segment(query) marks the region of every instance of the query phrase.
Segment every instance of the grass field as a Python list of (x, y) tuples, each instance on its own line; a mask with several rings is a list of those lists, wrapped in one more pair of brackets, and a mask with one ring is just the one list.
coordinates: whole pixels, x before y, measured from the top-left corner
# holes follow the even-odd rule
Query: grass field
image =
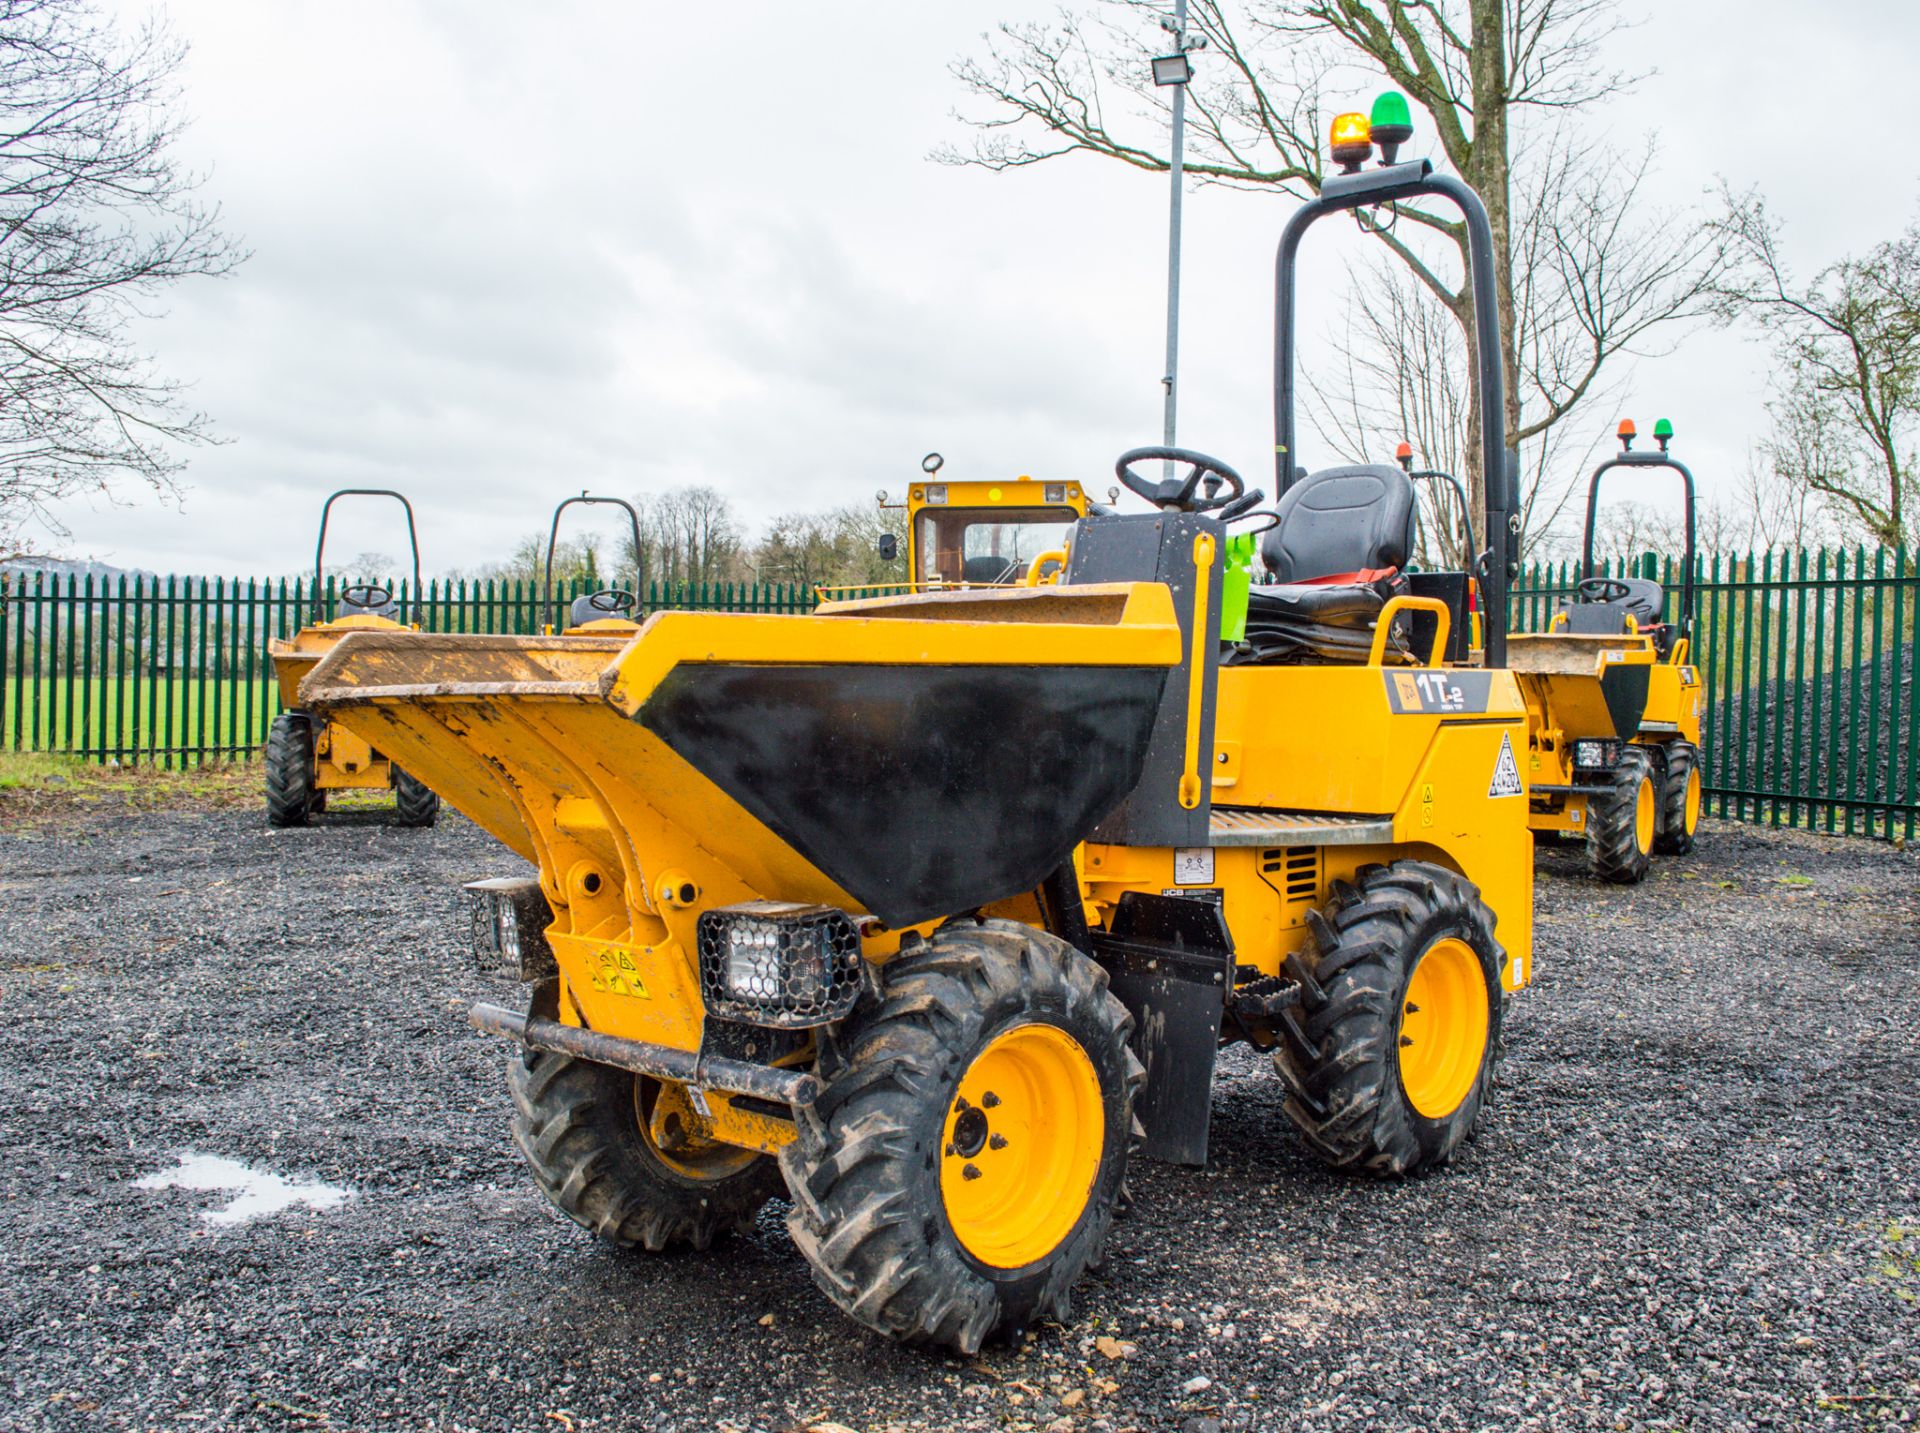
[(132, 812), (179, 807), (242, 807), (262, 800), (258, 767), (243, 763), (213, 762), (171, 770), (152, 765), (133, 766), (109, 765), (59, 755), (9, 752), (0, 754), (0, 824), (16, 828), (59, 823), (63, 817), (121, 809)]
[(119, 681), (106, 679), (12, 678), (0, 683), (0, 751), (100, 754), (125, 758), (169, 752), (246, 755), (263, 743), (277, 706), (277, 688), (269, 674), (251, 681), (240, 679), (170, 681), (166, 678)]

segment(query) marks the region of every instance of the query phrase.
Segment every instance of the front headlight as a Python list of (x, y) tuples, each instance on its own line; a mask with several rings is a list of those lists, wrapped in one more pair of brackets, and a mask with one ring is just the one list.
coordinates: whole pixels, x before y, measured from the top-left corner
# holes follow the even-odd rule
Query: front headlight
[(758, 1004), (777, 1002), (781, 987), (781, 957), (778, 934), (772, 926), (760, 922), (741, 921), (730, 924), (725, 933), (725, 989), (736, 1000)]
[(703, 995), (710, 1012), (756, 1025), (799, 1028), (830, 1023), (849, 1012), (861, 988), (861, 959), (858, 932), (846, 913), (826, 906), (757, 901), (703, 912), (697, 924)]
[(1578, 769), (1607, 769), (1616, 764), (1618, 743), (1598, 740), (1583, 740), (1572, 743), (1573, 766)]
[(475, 958), (485, 972), (504, 972), (520, 980), (533, 981), (557, 973), (557, 965), (544, 933), (553, 916), (536, 877), (496, 878), (467, 883), (471, 940)]

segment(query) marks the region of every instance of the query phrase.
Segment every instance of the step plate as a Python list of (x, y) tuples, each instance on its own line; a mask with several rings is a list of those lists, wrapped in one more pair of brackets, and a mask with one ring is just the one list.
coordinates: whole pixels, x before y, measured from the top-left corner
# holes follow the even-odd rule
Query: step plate
[(1383, 844), (1393, 840), (1393, 820), (1389, 817), (1343, 816), (1251, 809), (1223, 809), (1216, 806), (1211, 815), (1210, 844), (1216, 847), (1274, 847)]

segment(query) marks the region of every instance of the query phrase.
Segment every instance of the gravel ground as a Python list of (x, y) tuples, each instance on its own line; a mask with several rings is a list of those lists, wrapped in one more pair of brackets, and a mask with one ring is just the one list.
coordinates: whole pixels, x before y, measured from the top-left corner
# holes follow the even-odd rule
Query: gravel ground
[[(1481, 1137), (1449, 1171), (1397, 1186), (1333, 1177), (1304, 1154), (1283, 1123), (1277, 1079), (1244, 1049), (1224, 1058), (1207, 1171), (1143, 1166), (1107, 1268), (1084, 1285), (1078, 1321), (969, 1362), (897, 1349), (854, 1327), (817, 1294), (772, 1205), (754, 1234), (707, 1255), (633, 1256), (603, 1248), (545, 1207), (508, 1144), (502, 1046), (471, 1033), (461, 1015), (471, 998), (511, 991), (467, 968), (453, 883), (513, 865), (465, 821), (404, 833), (363, 814), (304, 832), (269, 832), (253, 811), (90, 817), (49, 833), (0, 832), (5, 1167), (0, 1272), (0, 1427), (37, 1428), (795, 1429), (831, 1422), (851, 1428), (1875, 1428), (1920, 1422), (1920, 859), (1885, 845), (1709, 824), (1695, 856), (1666, 860), (1634, 891), (1592, 885), (1573, 853), (1542, 853), (1538, 986), (1514, 1003), (1504, 1093)], [(134, 1186), (190, 1150), (348, 1189), (344, 1202), (219, 1226), (228, 1195)]]

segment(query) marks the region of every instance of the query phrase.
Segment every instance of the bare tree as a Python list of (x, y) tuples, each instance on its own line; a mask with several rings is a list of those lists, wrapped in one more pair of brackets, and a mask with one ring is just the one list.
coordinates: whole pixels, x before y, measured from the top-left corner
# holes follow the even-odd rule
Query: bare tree
[[(1320, 148), (1332, 86), (1352, 90), (1386, 77), (1426, 111), (1446, 162), (1482, 196), (1493, 228), (1509, 440), (1529, 447), (1527, 500), (1533, 507), (1553, 455), (1547, 436), (1597, 397), (1610, 362), (1646, 343), (1655, 329), (1698, 313), (1720, 262), (1715, 234), (1692, 217), (1650, 212), (1639, 196), (1653, 151), (1627, 161), (1579, 135), (1576, 114), (1633, 82), (1599, 63), (1602, 44), (1620, 26), (1614, 0), (1192, 0), (1189, 24), (1207, 37), (1211, 56), (1189, 89), (1189, 132), (1195, 151), (1185, 168), (1199, 182), (1306, 197), (1325, 177)], [(1090, 15), (1064, 11), (1050, 24), (1002, 25), (981, 57), (959, 62), (956, 76), (985, 107), (969, 149), (947, 148), (936, 157), (1001, 170), (1081, 153), (1164, 172), (1164, 103), (1147, 76), (1163, 0), (1101, 0)], [(1464, 225), (1445, 214), (1403, 204), (1392, 223), (1373, 226), (1380, 245), (1455, 326), (1448, 343), (1425, 331), (1414, 345), (1444, 355), (1448, 369), (1438, 390), (1423, 393), (1395, 368), (1399, 339), (1351, 370), (1368, 388), (1348, 396), (1349, 442), (1377, 443), (1387, 422), (1434, 421), (1442, 401), (1458, 413), (1431, 451), (1467, 477), (1475, 508), (1481, 507), (1473, 324)], [(1417, 310), (1403, 289), (1348, 331), (1350, 344)], [(1508, 125), (1522, 110), (1540, 113), (1541, 125), (1516, 161)]]
[(1749, 454), (1736, 491), (1739, 508), (1738, 520), (1733, 529), (1741, 546), (1757, 549), (1804, 549), (1837, 541), (1841, 533), (1829, 510), (1829, 500), (1797, 478), (1804, 465), (1798, 460), (1782, 463), (1776, 460), (1777, 440), (1757, 445)]
[(643, 587), (651, 582), (696, 583), (736, 580), (742, 575), (741, 555), (745, 544), (739, 521), (729, 501), (711, 486), (695, 485), (635, 499), (641, 516), (643, 551), (631, 553), (631, 539), (622, 546)]
[[(545, 578), (549, 533), (542, 531), (526, 534), (506, 559), (479, 563), (470, 568), (452, 570), (447, 575), (450, 581), (541, 583)], [(556, 585), (575, 584), (596, 589), (601, 585), (602, 566), (601, 552), (602, 538), (593, 532), (559, 539), (553, 553), (552, 571)], [(624, 583), (627, 573), (609, 575), (607, 581), (615, 586)], [(382, 574), (395, 571), (391, 565), (379, 570)]]
[(1841, 259), (1804, 283), (1795, 279), (1779, 250), (1779, 225), (1757, 196), (1728, 196), (1722, 227), (1738, 264), (1718, 290), (1720, 313), (1729, 320), (1751, 318), (1768, 334), (1778, 356), (1780, 377), (1769, 409), (1773, 431), (1761, 448), (1767, 466), (1793, 486), (1821, 496), (1856, 529), (1877, 542), (1896, 547), (1920, 533), (1914, 514), (1915, 438), (1920, 431), (1920, 225), (1911, 225), (1899, 238), (1876, 245), (1861, 257)]
[(128, 478), (168, 492), (181, 465), (176, 447), (208, 440), (207, 418), (184, 403), (181, 392), (134, 343), (130, 325), (156, 296), (183, 277), (225, 273), (244, 256), (220, 230), (218, 210), (196, 200), (198, 177), (179, 168), (173, 154), (180, 133), (175, 76), (185, 51), (153, 22), (122, 36), (92, 0), (0, 0), (0, 552), (25, 548), (30, 524), (64, 537), (48, 505), (84, 489), (110, 494)]
[(761, 581), (833, 586), (860, 586), (902, 580), (899, 563), (884, 563), (877, 554), (878, 538), (888, 525), (876, 507), (855, 504), (822, 513), (789, 513), (776, 518), (754, 552), (754, 566)]

